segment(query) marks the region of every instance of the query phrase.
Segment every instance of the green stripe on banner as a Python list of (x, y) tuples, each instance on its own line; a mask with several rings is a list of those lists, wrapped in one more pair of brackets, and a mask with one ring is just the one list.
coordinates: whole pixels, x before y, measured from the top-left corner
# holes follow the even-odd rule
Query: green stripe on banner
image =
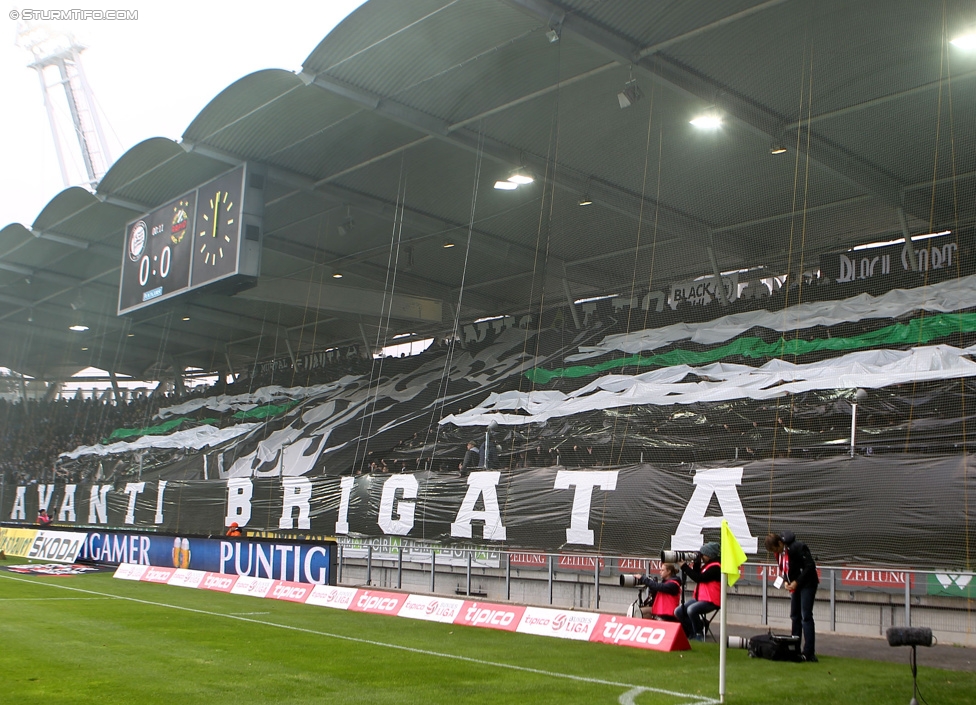
[(208, 418), (199, 420), (186, 417), (179, 417), (151, 427), (135, 428), (120, 428), (113, 431), (107, 438), (102, 440), (102, 443), (107, 443), (113, 440), (128, 438), (136, 436), (155, 435), (163, 435), (168, 433), (179, 426), (184, 423), (190, 423), (194, 425), (211, 425), (219, 423), (218, 419)]
[(775, 358), (801, 355), (822, 351), (844, 352), (884, 345), (920, 345), (956, 333), (976, 332), (976, 313), (950, 313), (918, 318), (904, 324), (897, 324), (856, 336), (810, 340), (780, 338), (771, 344), (756, 337), (744, 337), (707, 351), (674, 350), (666, 353), (648, 356), (633, 355), (592, 365), (579, 365), (551, 370), (535, 368), (526, 372), (525, 376), (534, 383), (543, 384), (557, 378), (579, 378), (624, 367), (670, 367), (684, 364), (691, 366), (713, 363), (729, 357), (738, 356), (750, 358)]
[(283, 413), (296, 405), (299, 400), (294, 400), (279, 405), (269, 404), (246, 411), (241, 411), (234, 414), (231, 418), (238, 419), (259, 419), (266, 418)]

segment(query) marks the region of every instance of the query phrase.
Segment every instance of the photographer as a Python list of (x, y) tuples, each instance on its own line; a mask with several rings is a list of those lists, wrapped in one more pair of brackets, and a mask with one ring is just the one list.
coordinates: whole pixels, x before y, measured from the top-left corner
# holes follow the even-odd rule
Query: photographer
[(802, 636), (802, 655), (805, 662), (817, 662), (815, 651), (815, 629), (813, 613), (814, 602), (819, 583), (819, 578), (815, 562), (809, 549), (804, 543), (797, 540), (792, 532), (786, 531), (780, 533), (769, 533), (764, 541), (766, 550), (776, 555), (780, 578), (786, 582), (782, 585), (791, 593), (791, 610), (792, 636)]
[(699, 641), (704, 641), (704, 616), (719, 609), (721, 605), (721, 583), (720, 544), (713, 542), (704, 544), (691, 565), (684, 563), (681, 567), (682, 574), (695, 581), (694, 599), (675, 609), (675, 617), (681, 622), (687, 637)]
[(674, 614), (679, 605), (681, 588), (677, 567), (671, 564), (662, 564), (659, 575), (660, 579), (642, 575), (638, 581), (640, 585), (649, 590), (651, 604), (640, 608), (643, 618), (665, 621), (678, 621)]

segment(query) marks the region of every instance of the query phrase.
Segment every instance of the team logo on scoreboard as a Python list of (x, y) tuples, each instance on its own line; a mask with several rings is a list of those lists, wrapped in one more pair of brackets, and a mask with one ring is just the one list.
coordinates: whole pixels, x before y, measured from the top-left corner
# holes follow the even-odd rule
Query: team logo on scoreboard
[(172, 220), (170, 238), (173, 244), (179, 244), (183, 239), (187, 228), (189, 224), (189, 218), (186, 210), (190, 201), (182, 200), (173, 208), (174, 212)]
[(148, 228), (145, 221), (141, 220), (135, 223), (130, 230), (128, 239), (127, 250), (128, 256), (131, 261), (137, 262), (145, 249), (147, 241), (147, 236)]

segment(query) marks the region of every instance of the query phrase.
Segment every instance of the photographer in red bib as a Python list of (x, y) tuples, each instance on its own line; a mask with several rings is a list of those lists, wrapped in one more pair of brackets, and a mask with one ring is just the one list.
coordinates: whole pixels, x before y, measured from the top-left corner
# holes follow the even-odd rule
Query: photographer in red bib
[(791, 609), (792, 635), (796, 637), (802, 636), (802, 656), (804, 661), (817, 662), (815, 651), (815, 628), (813, 616), (814, 601), (819, 584), (819, 578), (815, 562), (809, 549), (803, 542), (797, 541), (793, 532), (785, 531), (780, 533), (769, 533), (764, 542), (766, 550), (776, 555), (779, 575), (777, 586), (781, 585), (791, 592)]
[(682, 574), (696, 582), (693, 600), (679, 606), (675, 611), (675, 616), (682, 625), (687, 637), (699, 641), (704, 641), (706, 615), (721, 608), (721, 584), (720, 543), (710, 542), (702, 546), (699, 552), (690, 565), (686, 563), (682, 564), (681, 569)]

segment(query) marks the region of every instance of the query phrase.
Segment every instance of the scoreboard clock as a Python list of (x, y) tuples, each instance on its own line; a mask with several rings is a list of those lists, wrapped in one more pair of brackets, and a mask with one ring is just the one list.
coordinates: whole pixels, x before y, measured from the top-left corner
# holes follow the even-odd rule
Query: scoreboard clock
[(232, 170), (127, 224), (126, 228), (120, 280), (118, 313), (121, 315), (217, 282), (232, 279), (253, 279), (259, 273), (264, 179), (262, 170), (253, 165), (244, 165)]
[(199, 189), (199, 202), (193, 231), (191, 281), (192, 287), (200, 286), (236, 273), (239, 264), (243, 187), (241, 174), (235, 171), (217, 179)]

